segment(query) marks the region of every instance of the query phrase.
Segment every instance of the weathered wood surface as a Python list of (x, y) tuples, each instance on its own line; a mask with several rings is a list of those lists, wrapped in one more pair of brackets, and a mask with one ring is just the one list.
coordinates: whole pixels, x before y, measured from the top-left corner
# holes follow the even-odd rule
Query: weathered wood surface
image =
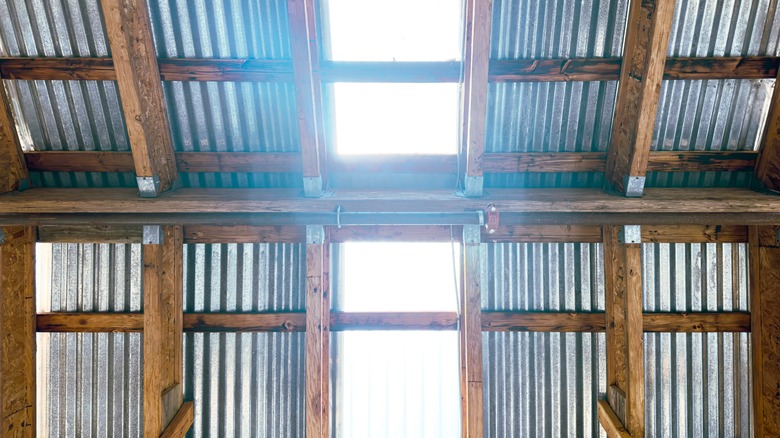
[(757, 438), (780, 436), (780, 311), (780, 239), (778, 235), (780, 227), (776, 226), (749, 227), (749, 249), (751, 316), (752, 379), (753, 397), (753, 415), (754, 433)]
[(139, 185), (142, 196), (156, 196), (161, 192), (171, 189), (178, 176), (174, 154), (173, 144), (159, 71), (147, 4), (147, 0), (101, 0), (103, 14), (114, 63), (117, 83), (120, 94), (137, 177), (148, 178), (159, 182)]
[(192, 225), (184, 227), (184, 243), (300, 243), (305, 242), (305, 226), (221, 226)]
[(641, 231), (642, 233), (642, 241), (650, 243), (710, 243), (714, 242), (729, 243), (734, 243), (747, 242), (747, 227), (731, 225), (730, 226), (710, 225), (675, 225), (673, 226), (643, 226)]
[(22, 146), (18, 134), (15, 122), (5, 88), (0, 82), (0, 170), (0, 193), (4, 193), (26, 188), (29, 186), (29, 176), (23, 154)]
[[(664, 69), (675, 6), (675, 0), (644, 0), (630, 3), (623, 58), (616, 102), (615, 115), (608, 154), (605, 178), (610, 189), (628, 196), (641, 196), (646, 172)], [(629, 181), (640, 177), (639, 184)]]
[(621, 423), (617, 416), (606, 400), (600, 400), (597, 402), (598, 410), (598, 418), (600, 423), (606, 432), (609, 438), (632, 438), (632, 437)]
[(52, 243), (111, 243), (115, 244), (138, 243), (142, 242), (142, 234), (143, 228), (139, 225), (116, 226), (98, 225), (72, 225), (68, 226), (42, 226), (38, 228), (38, 241)]
[[(489, 82), (556, 82), (579, 81), (615, 81), (619, 79), (622, 58), (559, 58), (549, 59), (490, 60)], [(158, 60), (161, 79), (167, 81), (210, 81), (293, 82), (293, 69), (291, 60), (225, 59), (179, 59), (163, 58)], [(459, 82), (461, 66), (458, 62), (321, 62), (321, 78), (323, 82)], [(777, 76), (780, 58), (768, 56), (737, 57), (666, 58), (664, 80), (772, 79)], [(50, 58), (0, 57), (0, 78), (5, 79), (32, 80), (117, 80), (111, 58)]]
[(36, 376), (35, 293), (35, 229), (27, 227), (2, 227), (0, 231), (0, 299), (0, 388), (0, 428), (3, 436), (14, 437), (36, 437)]
[(754, 173), (757, 183), (761, 185), (761, 188), (776, 192), (780, 192), (780, 90), (775, 86), (766, 123), (764, 130), (764, 137), (759, 149), (759, 155), (755, 167)]
[(160, 438), (184, 438), (194, 422), (194, 403), (190, 401), (182, 404), (180, 408), (173, 419), (165, 430), (160, 436)]
[(329, 374), (328, 364), (329, 352), (325, 350), (326, 344), (324, 339), (329, 318), (325, 314), (330, 311), (325, 306), (328, 287), (324, 284), (328, 277), (325, 273), (326, 255), (325, 243), (307, 243), (306, 248), (306, 335), (305, 339), (306, 359), (305, 405), (306, 409), (306, 436), (326, 438), (329, 434), (329, 426), (326, 422), (327, 415), (326, 411), (329, 407), (329, 395), (326, 391)]
[[(462, 319), (461, 324), (462, 338), (465, 364), (466, 406), (466, 416), (463, 420), (463, 425), (469, 438), (482, 437), (484, 429), (483, 406), (482, 340), (481, 301), (482, 243), (466, 241), (462, 246), (463, 262), (463, 285), (460, 302)], [(464, 226), (464, 240), (472, 232)], [(476, 228), (478, 226), (467, 226)]]

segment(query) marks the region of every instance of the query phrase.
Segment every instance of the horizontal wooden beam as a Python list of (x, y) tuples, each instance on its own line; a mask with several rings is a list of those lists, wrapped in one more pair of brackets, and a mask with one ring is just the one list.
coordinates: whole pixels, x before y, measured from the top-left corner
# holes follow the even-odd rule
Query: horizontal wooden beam
[[(492, 332), (603, 332), (606, 328), (605, 312), (515, 312), (481, 311), (481, 331)], [(184, 332), (305, 332), (305, 313), (301, 312), (260, 313), (184, 313)], [(336, 331), (363, 330), (456, 330), (458, 318), (454, 312), (331, 312), (331, 330)], [(643, 313), (644, 332), (750, 332), (750, 314), (746, 312), (691, 312), (687, 313)], [(37, 315), (37, 332), (143, 332), (143, 315), (139, 313), (96, 313), (43, 313)]]
[(225, 226), (203, 225), (184, 226), (184, 243), (192, 244), (197, 243), (299, 243), (305, 242), (305, 226)]
[(731, 225), (671, 225), (669, 226), (645, 226), (641, 227), (642, 242), (649, 243), (710, 243), (714, 242), (723, 243), (743, 243), (748, 241), (747, 226)]
[(68, 225), (66, 226), (43, 226), (38, 228), (38, 242), (47, 243), (108, 243), (117, 244), (138, 243), (142, 243), (143, 230), (141, 225), (121, 226), (95, 225)]
[[(175, 156), (179, 172), (280, 173), (300, 173), (302, 169), (300, 153), (244, 152), (176, 152)], [(604, 172), (607, 154), (596, 152), (525, 152), (520, 153), (488, 153), (483, 155), (483, 166), (486, 173)], [(328, 168), (331, 173), (435, 173), (440, 174), (455, 173), (457, 169), (457, 157), (444, 155), (407, 155), (403, 156), (334, 156), (329, 159)], [(758, 153), (750, 151), (655, 151), (650, 153), (648, 171), (675, 172), (742, 171), (753, 170)], [(134, 172), (133, 161), (130, 152), (70, 151), (33, 151), (24, 154), (28, 169), (32, 171), (93, 172)]]
[[(560, 58), (532, 60), (490, 60), (488, 79), (492, 82), (554, 82), (577, 81), (614, 81), (619, 79), (622, 58)], [(214, 81), (293, 82), (292, 62), (287, 60), (227, 59), (162, 59), (158, 59), (160, 77), (166, 81)], [(324, 82), (459, 82), (461, 66), (460, 62), (322, 62), (320, 75)], [(0, 78), (24, 80), (117, 80), (111, 58), (46, 58), (8, 57), (0, 59)], [(761, 79), (776, 78), (780, 57), (754, 56), (746, 57), (667, 58), (663, 79), (676, 80)]]

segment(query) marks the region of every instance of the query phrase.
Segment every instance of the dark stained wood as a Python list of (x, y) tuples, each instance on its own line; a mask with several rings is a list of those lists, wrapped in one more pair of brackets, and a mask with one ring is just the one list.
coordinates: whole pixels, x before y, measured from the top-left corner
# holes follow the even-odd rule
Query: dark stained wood
[(143, 332), (144, 324), (144, 320), (143, 313), (96, 313), (50, 313), (38, 314), (36, 322), (38, 332), (118, 332)]
[[(319, 71), (319, 56), (317, 38), (316, 8), (313, 0), (288, 0), (288, 14), (291, 37), (292, 61), (294, 76), (303, 168), (304, 186), (307, 192), (307, 196), (321, 196), (322, 186), (322, 169), (321, 156), (324, 152), (324, 118), (322, 106), (322, 98)], [(306, 180), (313, 181), (319, 179), (319, 187), (310, 187)]]
[(550, 172), (604, 172), (607, 154), (598, 152), (554, 152), (548, 153), (538, 152), (522, 153), (497, 153), (485, 154), (483, 164), (485, 173)]
[(522, 243), (551, 242), (555, 243), (562, 242), (578, 242), (597, 243), (602, 242), (602, 238), (601, 227), (597, 225), (507, 225), (500, 226), (491, 234), (487, 232), (487, 229), (483, 229), (482, 234), (483, 241), (488, 242), (513, 242)]
[[(577, 81), (614, 81), (619, 79), (622, 58), (559, 58), (549, 59), (490, 60), (488, 79), (492, 82), (554, 82)], [(202, 81), (293, 82), (292, 62), (288, 60), (250, 59), (181, 59), (159, 58), (158, 62), (161, 78), (166, 81)], [(460, 82), (460, 62), (440, 62), (321, 62), (321, 78), (323, 82)], [(116, 80), (112, 58), (47, 58), (7, 57), (0, 59), (0, 78), (5, 79), (32, 80)], [(780, 58), (768, 56), (750, 56), (746, 57), (684, 58), (666, 58), (664, 79), (673, 80), (765, 79), (776, 77)]]
[(0, 170), (0, 193), (4, 193), (26, 188), (30, 185), (28, 172), (23, 155), (22, 148), (11, 109), (9, 100), (4, 88), (0, 83)]
[(194, 422), (194, 403), (190, 401), (182, 404), (181, 408), (178, 411), (173, 419), (165, 430), (160, 436), (160, 438), (184, 438)]
[(630, 196), (641, 196), (641, 187), (636, 189), (626, 182), (629, 177), (644, 178), (646, 173), (652, 137), (671, 28), (675, 7), (675, 0), (644, 0), (630, 4), (623, 58), (617, 96), (615, 113), (605, 175), (607, 183), (612, 190)]
[(378, 312), (361, 312), (357, 313), (333, 312), (331, 316), (331, 331), (363, 330), (455, 330), (457, 326), (457, 315), (453, 312), (430, 312), (408, 313)]
[(201, 313), (184, 315), (184, 332), (304, 332), (306, 328), (306, 317), (304, 312), (283, 312), (278, 313)]
[(718, 225), (680, 225), (672, 226), (669, 225), (665, 226), (643, 226), (641, 230), (642, 234), (642, 241), (650, 243), (708, 243), (715, 242), (728, 243), (734, 243), (747, 242), (747, 226), (742, 226), (728, 225), (724, 226)]
[(3, 436), (16, 437), (36, 437), (36, 346), (35, 323), (35, 229), (28, 227), (2, 227), (0, 233), (3, 237), (0, 241), (0, 377), (0, 428)]
[(759, 155), (756, 164), (754, 173), (757, 184), (761, 186), (760, 188), (776, 192), (780, 192), (780, 91), (775, 87), (772, 98), (765, 128), (764, 129), (764, 137), (759, 149)]
[(610, 405), (606, 400), (597, 400), (598, 412), (598, 418), (600, 423), (606, 432), (609, 438), (630, 438), (632, 437), (625, 428), (620, 421)]
[(77, 172), (135, 172), (132, 154), (128, 152), (100, 152), (96, 151), (82, 152), (60, 151), (36, 151), (23, 154), (30, 171)]
[(61, 243), (112, 243), (116, 244), (137, 243), (141, 243), (142, 239), (143, 229), (140, 225), (115, 226), (99, 225), (72, 225), (68, 226), (43, 226), (38, 228), (38, 242)]
[(184, 243), (300, 243), (305, 242), (305, 226), (223, 226), (192, 225), (184, 227)]
[(181, 172), (224, 172), (237, 173), (241, 172), (254, 173), (292, 173), (301, 172), (301, 156), (297, 153), (263, 153), (241, 152), (178, 152), (176, 156), (177, 166)]
[(780, 436), (780, 370), (780, 315), (777, 310), (780, 306), (780, 240), (778, 235), (780, 227), (775, 226), (749, 228), (749, 250), (751, 317), (752, 379), (753, 397), (753, 422), (755, 437), (773, 437)]
[(722, 313), (708, 312), (693, 312), (689, 313), (643, 313), (643, 320), (644, 332), (678, 332), (682, 333), (705, 332), (750, 332), (750, 312), (726, 312)]
[(665, 151), (651, 151), (647, 168), (648, 172), (654, 171), (665, 172), (688, 172), (723, 171), (727, 172), (736, 171), (747, 171), (753, 169), (758, 153), (751, 151), (683, 151), (679, 152)]
[(482, 331), (501, 332), (507, 331), (518, 332), (600, 332), (605, 330), (605, 314), (601, 312), (584, 313), (544, 312), (514, 312), (482, 311)]
[(173, 144), (158, 66), (148, 9), (146, 0), (101, 0), (102, 9), (107, 32), (111, 47), (118, 87), (120, 94), (137, 177), (149, 178), (159, 180), (159, 187), (145, 189), (145, 185), (140, 186), (142, 196), (155, 196), (172, 188), (178, 176), (174, 154)]

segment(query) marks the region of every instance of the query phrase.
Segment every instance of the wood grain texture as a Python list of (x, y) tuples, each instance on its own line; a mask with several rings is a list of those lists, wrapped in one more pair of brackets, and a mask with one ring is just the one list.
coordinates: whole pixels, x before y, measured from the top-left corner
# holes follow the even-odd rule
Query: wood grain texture
[(324, 244), (306, 244), (306, 333), (305, 340), (306, 380), (305, 384), (306, 432), (306, 437), (327, 437), (328, 425), (324, 423), (323, 410), (328, 408), (328, 395), (324, 391), (324, 381), (327, 377), (329, 371), (324, 368), (324, 349), (323, 322), (324, 307), (323, 294)]
[(197, 243), (301, 243), (305, 242), (305, 226), (223, 226), (192, 225), (184, 227), (184, 242), (188, 244)]
[(160, 436), (160, 438), (184, 438), (194, 422), (194, 403), (190, 401), (182, 404), (180, 408), (173, 419), (165, 430)]
[(143, 313), (96, 313), (45, 313), (37, 315), (36, 324), (37, 332), (71, 332), (94, 333), (104, 332), (111, 333), (122, 333), (143, 332), (144, 326), (144, 318)]
[(598, 418), (600, 423), (606, 432), (609, 438), (632, 438), (632, 437), (621, 423), (617, 416), (606, 400), (598, 400), (597, 404), (598, 408)]
[(141, 243), (142, 239), (143, 230), (142, 226), (133, 225), (121, 226), (116, 225), (112, 226), (104, 225), (72, 225), (68, 226), (44, 226), (38, 227), (38, 241), (52, 243), (107, 243), (118, 244)]
[(608, 154), (605, 176), (607, 183), (612, 190), (626, 195), (625, 177), (645, 177), (657, 109), (675, 6), (675, 0), (644, 0), (630, 3), (624, 51), (617, 96), (615, 114)]
[(779, 226), (769, 226), (765, 227), (749, 227), (749, 249), (751, 316), (752, 376), (753, 398), (753, 420), (755, 436), (759, 438), (780, 436), (780, 315), (777, 310), (780, 306), (780, 242), (778, 238)]
[(603, 332), (606, 328), (604, 312), (580, 313), (546, 312), (517, 312), (483, 311), (481, 315), (482, 331), (499, 332), (509, 331), (514, 332)]
[(0, 83), (0, 170), (0, 193), (11, 192), (29, 186), (29, 176), (15, 122), (5, 88)]
[(486, 242), (511, 242), (524, 243), (547, 242), (582, 242), (597, 243), (602, 242), (601, 227), (597, 225), (508, 225), (504, 226), (499, 226), (492, 235), (483, 228), (482, 239)]
[(483, 403), (482, 340), (481, 305), (481, 294), (482, 250), (480, 243), (464, 243), (462, 247), (463, 255), (463, 286), (460, 300), (462, 320), (461, 329), (463, 333), (462, 339), (464, 343), (461, 347), (465, 353), (466, 410), (466, 415), (463, 419), (468, 438), (482, 437), (484, 432)]
[(729, 226), (711, 225), (669, 225), (665, 226), (643, 226), (641, 230), (643, 242), (654, 243), (712, 243), (716, 242), (725, 243), (738, 243), (747, 242), (747, 227), (733, 225)]
[(760, 146), (758, 159), (755, 166), (754, 174), (757, 181), (763, 186), (762, 188), (776, 192), (780, 192), (780, 91), (775, 87), (772, 97), (765, 127), (764, 132), (763, 140)]
[(146, 0), (101, 0), (102, 10), (112, 54), (114, 66), (134, 162), (136, 175), (140, 177), (159, 178), (159, 193), (171, 189), (178, 176), (177, 172), (172, 139), (159, 71), (147, 4)]
[(27, 227), (4, 227), (0, 229), (5, 240), (0, 244), (0, 377), (0, 428), (3, 436), (14, 437), (36, 437), (36, 376), (35, 297), (35, 229)]

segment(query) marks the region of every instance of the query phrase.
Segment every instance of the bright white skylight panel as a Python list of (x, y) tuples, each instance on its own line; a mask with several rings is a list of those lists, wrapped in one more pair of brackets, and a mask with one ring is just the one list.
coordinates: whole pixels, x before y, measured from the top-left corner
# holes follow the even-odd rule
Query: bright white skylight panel
[(334, 88), (335, 122), (335, 137), (336, 153), (344, 154), (457, 154), (459, 105), (458, 84), (450, 83), (426, 84), (390, 83), (335, 83)]
[(457, 311), (455, 276), (453, 265), (454, 261), (459, 259), (459, 246), (455, 245), (456, 254), (453, 261), (453, 246), (449, 243), (356, 242), (343, 244), (343, 287), (339, 305), (342, 311), (357, 312), (377, 312)]
[(462, 2), (457, 0), (326, 0), (324, 6), (327, 16), (327, 27), (331, 52), (331, 59), (337, 61), (435, 61), (460, 60), (461, 53)]

